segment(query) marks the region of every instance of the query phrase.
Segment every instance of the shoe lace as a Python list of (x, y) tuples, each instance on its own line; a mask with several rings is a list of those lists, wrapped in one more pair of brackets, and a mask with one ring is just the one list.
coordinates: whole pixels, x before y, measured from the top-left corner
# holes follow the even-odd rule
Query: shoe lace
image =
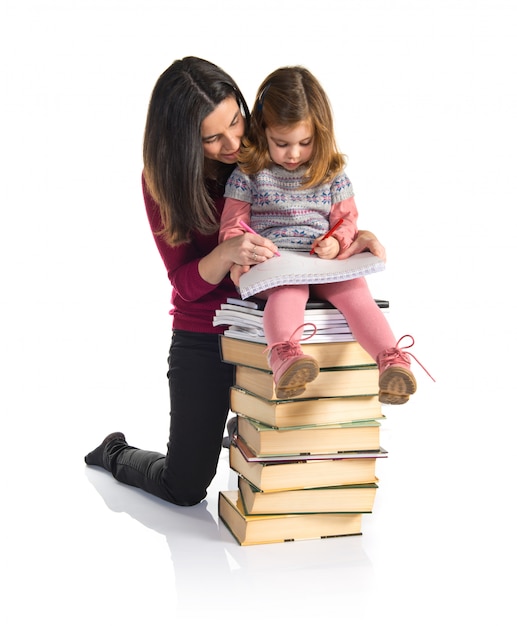
[[(418, 359), (417, 357), (407, 350), (414, 345), (414, 338), (410, 335), (403, 335), (398, 341), (395, 347), (385, 350), (381, 358), (382, 362), (388, 364), (388, 365), (397, 362), (404, 361), (409, 364), (408, 356), (414, 359), (418, 364), (435, 383), (436, 381), (430, 373)], [(401, 342), (405, 339), (412, 341), (406, 346), (400, 346)]]
[(274, 348), (277, 348), (279, 355), (282, 359), (286, 359), (292, 356), (296, 356), (300, 352), (299, 341), (293, 340), (293, 337), (302, 329), (306, 326), (312, 327), (312, 331), (307, 337), (301, 337), (300, 341), (306, 341), (313, 337), (317, 333), (317, 328), (315, 324), (310, 322), (307, 322), (297, 327), (291, 335), (288, 341), (276, 342), (266, 348), (263, 352), (271, 353)]

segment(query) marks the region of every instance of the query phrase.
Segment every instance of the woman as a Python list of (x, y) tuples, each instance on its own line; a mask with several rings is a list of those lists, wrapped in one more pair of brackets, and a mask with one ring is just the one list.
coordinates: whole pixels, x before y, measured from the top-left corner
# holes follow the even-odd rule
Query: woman
[[(199, 503), (206, 495), (208, 487), (216, 473), (223, 433), (229, 410), (229, 387), (233, 384), (234, 368), (220, 360), (218, 337), (221, 328), (212, 326), (214, 311), (230, 296), (237, 296), (228, 272), (234, 264), (249, 265), (274, 255), (276, 248), (272, 242), (256, 234), (247, 233), (218, 244), (218, 228), (224, 201), (225, 183), (236, 164), (241, 142), (248, 125), (249, 111), (241, 92), (231, 77), (213, 63), (194, 57), (175, 61), (159, 78), (150, 99), (143, 145), (144, 170), (142, 179), (144, 200), (154, 237), (172, 285), (173, 332), (169, 355), (170, 429), (167, 454), (142, 450), (128, 445), (121, 432), (109, 434), (100, 445), (85, 457), (86, 464), (100, 466), (111, 472), (116, 479), (178, 505), (187, 506)], [(384, 248), (371, 233), (362, 231), (348, 250), (348, 256), (367, 249), (384, 258)]]

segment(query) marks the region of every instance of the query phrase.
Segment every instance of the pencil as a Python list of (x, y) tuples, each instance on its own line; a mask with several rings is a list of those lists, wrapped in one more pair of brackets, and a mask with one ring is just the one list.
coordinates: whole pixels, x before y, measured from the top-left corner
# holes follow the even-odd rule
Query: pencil
[[(323, 237), (320, 241), (321, 241), (331, 236), (343, 222), (345, 220), (341, 217), (336, 223)], [(314, 251), (316, 246), (313, 246), (310, 251), (310, 254), (314, 254)]]
[[(249, 225), (242, 220), (240, 220), (239, 223), (242, 228), (248, 232), (253, 234), (258, 235)], [(276, 252), (273, 253), (277, 256), (280, 256), (280, 253)]]

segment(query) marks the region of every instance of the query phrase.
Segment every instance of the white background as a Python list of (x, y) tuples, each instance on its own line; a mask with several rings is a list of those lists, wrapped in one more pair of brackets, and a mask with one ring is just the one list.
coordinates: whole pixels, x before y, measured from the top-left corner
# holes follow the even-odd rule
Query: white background
[[(46, 623), (60, 625), (160, 622), (190, 624), (196, 616), (220, 623), (243, 618), (251, 625), (280, 616), (307, 623), (315, 618), (353, 618), (362, 625), (388, 620), (402, 624), (511, 623), (515, 543), (511, 512), (514, 493), (515, 407), (514, 236), (517, 86), (514, 2), (499, 0), (349, 0), (233, 2), (133, 0), (2, 0), (0, 26), (1, 80), (1, 304), (2, 534), (1, 566), (7, 581), (0, 607), (6, 626)], [(248, 548), (239, 548), (217, 521), (217, 492), (234, 484), (225, 451), (205, 505), (182, 510), (115, 483), (107, 473), (84, 468), (83, 456), (112, 430), (123, 430), (132, 445), (164, 451), (168, 432), (168, 394), (165, 374), (170, 330), (168, 281), (148, 228), (140, 190), (142, 136), (150, 93), (158, 76), (175, 58), (197, 55), (219, 64), (237, 80), (250, 105), (264, 76), (283, 64), (305, 64), (321, 81), (332, 100), (340, 148), (347, 154), (362, 226), (374, 231), (388, 249), (388, 270), (369, 279), (375, 297), (390, 299), (393, 332), (415, 335), (414, 353), (438, 380), (433, 384), (415, 364), (420, 389), (407, 406), (387, 408), (382, 440), (391, 457), (379, 463), (380, 486), (374, 513), (365, 519), (363, 537)]]

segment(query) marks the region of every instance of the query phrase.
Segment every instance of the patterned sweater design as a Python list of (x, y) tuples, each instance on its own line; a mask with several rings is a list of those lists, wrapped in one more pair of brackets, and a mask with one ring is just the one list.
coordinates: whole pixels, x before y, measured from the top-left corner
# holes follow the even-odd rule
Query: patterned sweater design
[(329, 230), (329, 217), (332, 205), (354, 196), (351, 182), (343, 171), (329, 183), (305, 189), (300, 189), (304, 172), (299, 169), (292, 172), (274, 164), (253, 176), (246, 175), (237, 167), (226, 183), (225, 196), (246, 202), (251, 205), (251, 226), (257, 233), (272, 240), (279, 248), (298, 250), (310, 250), (313, 240)]

